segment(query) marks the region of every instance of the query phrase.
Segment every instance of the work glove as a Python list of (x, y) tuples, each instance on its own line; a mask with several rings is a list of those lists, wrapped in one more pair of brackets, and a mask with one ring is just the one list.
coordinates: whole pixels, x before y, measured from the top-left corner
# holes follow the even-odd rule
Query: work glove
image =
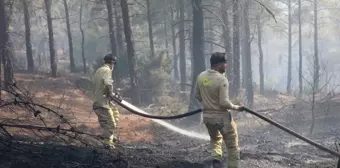
[(122, 99), (122, 98), (119, 92), (116, 92), (114, 97), (120, 100)]
[(245, 110), (245, 107), (242, 105), (237, 105), (235, 109), (236, 111), (240, 111), (240, 112)]
[(112, 99), (116, 96), (112, 93), (114, 92), (109, 91), (108, 93), (108, 97), (111, 99)]
[(118, 100), (116, 99), (121, 100), (122, 100), (122, 99), (121, 95), (117, 92), (116, 93), (110, 92), (109, 91), (108, 95), (111, 100), (114, 99)]

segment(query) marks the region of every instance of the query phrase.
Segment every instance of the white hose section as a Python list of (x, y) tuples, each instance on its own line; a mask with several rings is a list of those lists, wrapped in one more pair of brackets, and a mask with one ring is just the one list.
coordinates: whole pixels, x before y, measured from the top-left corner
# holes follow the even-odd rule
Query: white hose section
[[(189, 137), (194, 138), (195, 138), (208, 141), (210, 140), (210, 137), (207, 135), (206, 135), (199, 133), (191, 131), (189, 131), (182, 129), (164, 121), (156, 119), (151, 119), (155, 122), (173, 131)], [(122, 102), (121, 103), (135, 111), (141, 113), (146, 114), (150, 114), (140, 109), (126, 101), (122, 100)]]

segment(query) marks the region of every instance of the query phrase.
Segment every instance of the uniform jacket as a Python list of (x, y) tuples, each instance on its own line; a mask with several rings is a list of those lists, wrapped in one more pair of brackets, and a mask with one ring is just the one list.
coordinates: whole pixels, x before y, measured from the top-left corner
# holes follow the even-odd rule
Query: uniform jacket
[(229, 84), (227, 78), (222, 74), (214, 70), (210, 69), (203, 72), (197, 77), (195, 97), (200, 101), (203, 107), (203, 116), (206, 117), (214, 117), (212, 118), (225, 116), (229, 113), (228, 110), (231, 109), (235, 109), (239, 106), (234, 105), (229, 99)]
[(113, 90), (113, 88), (112, 71), (108, 65), (105, 64), (99, 68), (95, 73), (93, 77), (93, 93), (94, 97), (93, 104), (94, 107), (100, 107), (104, 108), (109, 109), (111, 108), (109, 98), (103, 95), (106, 95), (111, 91)]

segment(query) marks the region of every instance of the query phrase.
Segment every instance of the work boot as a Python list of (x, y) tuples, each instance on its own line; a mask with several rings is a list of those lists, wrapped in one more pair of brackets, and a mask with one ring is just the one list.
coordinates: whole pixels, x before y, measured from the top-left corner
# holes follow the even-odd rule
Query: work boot
[(115, 149), (115, 146), (112, 144), (106, 144), (104, 145), (105, 149), (111, 149), (109, 150)]
[(114, 144), (112, 140), (108, 139), (109, 140), (104, 140), (104, 145), (105, 149), (115, 149), (115, 148)]
[(213, 161), (213, 168), (224, 168), (224, 163), (223, 165), (222, 161), (215, 159)]

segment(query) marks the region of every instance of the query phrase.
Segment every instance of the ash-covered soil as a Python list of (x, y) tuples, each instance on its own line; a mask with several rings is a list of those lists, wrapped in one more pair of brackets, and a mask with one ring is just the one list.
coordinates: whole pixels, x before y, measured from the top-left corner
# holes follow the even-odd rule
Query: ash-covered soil
[[(271, 128), (272, 132), (265, 135), (263, 135), (266, 130), (270, 129), (268, 128), (254, 132), (240, 131), (241, 162), (241, 167), (262, 168), (299, 168), (303, 167), (310, 168), (321, 168), (336, 167), (338, 159), (329, 154), (319, 150), (297, 139), (291, 137), (287, 134), (275, 128)], [(210, 153), (209, 141), (190, 139), (181, 135), (177, 135), (173, 133), (169, 133), (165, 130), (161, 130), (158, 126), (157, 130), (163, 133), (157, 132), (158, 135), (160, 135), (156, 143), (157, 147), (153, 144), (149, 144), (163, 150), (162, 153), (180, 158), (184, 157), (185, 159), (194, 163), (209, 163), (210, 156), (209, 151)], [(335, 150), (334, 139), (317, 138), (317, 134), (311, 138), (322, 144)], [(227, 153), (225, 153), (225, 158), (226, 160)]]
[[(136, 131), (145, 132), (145, 129), (152, 133), (152, 141), (134, 141), (120, 142), (116, 149), (112, 150), (103, 149), (102, 146), (93, 144), (91, 147), (85, 147), (67, 146), (52, 144), (19, 144), (14, 142), (10, 145), (0, 145), (0, 167), (9, 168), (25, 168), (30, 167), (34, 168), (57, 167), (87, 167), (138, 168), (208, 168), (210, 165), (209, 142), (205, 140), (194, 139), (175, 133), (155, 124), (151, 123), (149, 126), (145, 126)], [(337, 163), (337, 159), (329, 154), (319, 150), (299, 140), (294, 138), (272, 126), (267, 126), (262, 128), (252, 129), (242, 126), (239, 129), (239, 133), (241, 152), (241, 167), (258, 168), (335, 168)], [(324, 132), (316, 133), (310, 137), (319, 143), (334, 149), (335, 136)], [(200, 129), (204, 132), (204, 127)]]

